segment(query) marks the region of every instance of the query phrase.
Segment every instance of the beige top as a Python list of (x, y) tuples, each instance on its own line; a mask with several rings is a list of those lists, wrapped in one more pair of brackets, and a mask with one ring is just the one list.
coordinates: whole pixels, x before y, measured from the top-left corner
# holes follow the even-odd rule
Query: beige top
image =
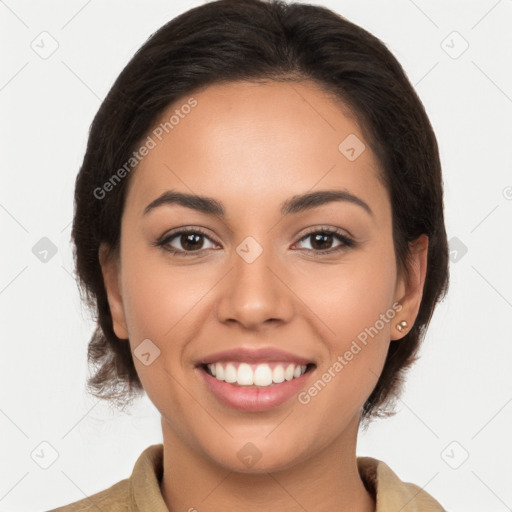
[[(65, 506), (54, 509), (50, 512), (169, 512), (162, 497), (160, 489), (160, 482), (163, 472), (163, 444), (156, 444), (145, 449), (136, 462), (131, 476), (96, 494)], [(376, 501), (376, 512), (444, 512), (442, 506), (433, 498), (419, 487), (414, 484), (401, 481), (395, 473), (383, 462), (370, 457), (357, 457), (357, 463), (361, 477), (368, 491), (373, 494)]]

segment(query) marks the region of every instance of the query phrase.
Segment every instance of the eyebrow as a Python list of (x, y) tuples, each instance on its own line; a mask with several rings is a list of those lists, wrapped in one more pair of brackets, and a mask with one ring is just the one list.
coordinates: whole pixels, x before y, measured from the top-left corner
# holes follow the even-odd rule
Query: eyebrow
[[(367, 203), (358, 197), (345, 190), (322, 190), (293, 196), (282, 203), (280, 210), (282, 216), (303, 212), (331, 202), (340, 201), (348, 202), (359, 206), (372, 216), (375, 215)], [(221, 202), (211, 197), (195, 195), (172, 190), (168, 190), (147, 205), (142, 215), (145, 215), (156, 208), (165, 205), (177, 204), (206, 214), (219, 216), (225, 218), (226, 211)]]

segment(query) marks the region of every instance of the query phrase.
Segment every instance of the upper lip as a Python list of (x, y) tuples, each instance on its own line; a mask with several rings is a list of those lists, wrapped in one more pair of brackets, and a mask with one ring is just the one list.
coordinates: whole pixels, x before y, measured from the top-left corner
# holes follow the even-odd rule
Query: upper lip
[(280, 361), (294, 363), (298, 365), (304, 365), (311, 364), (312, 361), (289, 352), (274, 348), (265, 348), (251, 349), (242, 347), (240, 348), (221, 351), (204, 357), (198, 362), (198, 366), (201, 365), (214, 363), (222, 361), (233, 361), (253, 363), (254, 364), (272, 361)]

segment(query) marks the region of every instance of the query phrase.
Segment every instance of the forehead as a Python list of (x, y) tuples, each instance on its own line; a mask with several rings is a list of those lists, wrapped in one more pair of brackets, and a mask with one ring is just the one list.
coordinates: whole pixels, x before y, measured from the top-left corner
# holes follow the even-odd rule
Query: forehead
[(150, 200), (167, 189), (176, 189), (195, 194), (219, 197), (222, 201), (248, 209), (261, 207), (263, 201), (269, 206), (273, 200), (280, 203), (289, 196), (314, 189), (339, 188), (368, 197), (382, 195), (384, 189), (378, 178), (380, 171), (379, 164), (365, 139), (357, 120), (341, 101), (336, 101), (311, 82), (278, 82), (260, 83), (236, 82), (210, 86), (182, 98), (168, 107), (148, 134), (152, 141), (152, 149), (142, 158), (132, 176), (128, 195), (130, 204), (142, 211)]

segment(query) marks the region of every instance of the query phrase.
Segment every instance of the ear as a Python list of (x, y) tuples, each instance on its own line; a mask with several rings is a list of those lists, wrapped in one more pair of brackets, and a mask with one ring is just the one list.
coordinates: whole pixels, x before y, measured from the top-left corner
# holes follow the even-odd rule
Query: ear
[[(407, 264), (407, 272), (401, 272), (397, 282), (395, 294), (395, 301), (401, 304), (402, 308), (394, 320), (391, 338), (393, 340), (400, 339), (408, 333), (415, 321), (420, 307), (426, 275), (428, 248), (429, 241), (427, 235), (423, 234), (414, 241), (409, 243), (410, 253)], [(395, 325), (404, 320), (409, 324), (401, 331), (397, 330)]]
[(117, 337), (121, 339), (128, 339), (128, 333), (124, 311), (123, 307), (122, 294), (120, 283), (120, 262), (119, 255), (112, 252), (107, 244), (101, 243), (98, 254), (109, 305), (113, 324), (113, 329)]

